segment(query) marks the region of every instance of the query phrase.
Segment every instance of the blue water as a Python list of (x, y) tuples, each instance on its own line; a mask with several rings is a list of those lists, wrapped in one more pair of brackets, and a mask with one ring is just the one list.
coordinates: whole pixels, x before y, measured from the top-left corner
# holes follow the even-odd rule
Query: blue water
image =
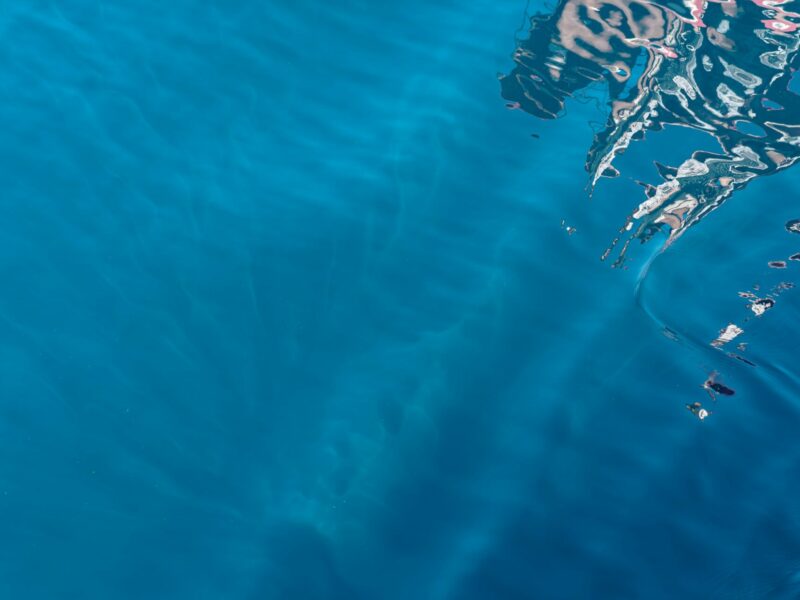
[[(800, 172), (791, 169), (753, 181), (662, 253), (658, 243), (640, 247), (626, 269), (598, 258), (641, 195), (633, 176), (656, 178), (652, 160), (675, 164), (708, 141), (696, 132), (666, 128), (620, 159), (627, 173), (587, 194), (586, 152), (607, 115), (601, 88), (569, 101), (561, 119), (543, 121), (505, 107), (497, 77), (513, 68), (512, 53), (528, 27), (524, 1), (336, 2), (31, 0), (6, 2), (0, 10), (0, 159), (3, 187), (0, 203), (0, 599), (344, 599), (799, 598), (800, 590), (798, 291), (787, 289), (772, 312), (745, 324), (749, 365), (709, 345), (722, 328), (751, 314), (737, 292), (796, 279), (800, 262), (771, 270), (766, 264), (800, 250), (800, 238), (784, 231), (785, 221), (800, 217)], [(737, 394), (712, 401), (702, 385), (714, 370)], [(702, 421), (685, 407), (697, 400), (712, 412)], [(533, 2), (527, 13), (553, 9)]]

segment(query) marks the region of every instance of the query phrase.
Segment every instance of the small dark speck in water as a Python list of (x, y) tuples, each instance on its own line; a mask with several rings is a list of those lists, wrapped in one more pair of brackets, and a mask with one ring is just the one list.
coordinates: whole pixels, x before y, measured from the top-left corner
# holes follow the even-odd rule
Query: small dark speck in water
[(790, 259), (788, 260), (796, 261), (800, 261), (800, 251), (799, 253), (794, 254), (788, 258)]
[(771, 261), (768, 263), (769, 267), (773, 268), (780, 269), (786, 268), (786, 262), (784, 261)]
[(800, 219), (794, 219), (787, 222), (785, 226), (788, 231), (794, 233), (800, 233)]

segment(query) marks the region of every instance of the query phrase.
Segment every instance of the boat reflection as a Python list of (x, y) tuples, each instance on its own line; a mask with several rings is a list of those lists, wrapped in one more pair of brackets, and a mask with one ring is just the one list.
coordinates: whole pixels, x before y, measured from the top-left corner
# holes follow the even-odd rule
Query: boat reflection
[(716, 137), (720, 151), (690, 150), (681, 164), (670, 166), (659, 165), (659, 180), (644, 184), (644, 199), (635, 207), (602, 258), (615, 256), (614, 265), (622, 264), (629, 245), (635, 238), (645, 242), (661, 229), (667, 233), (667, 246), (756, 177), (771, 174), (791, 166), (800, 156), (800, 98), (789, 89), (797, 62), (799, 14), (789, 11), (783, 0), (745, 0), (722, 2), (693, 1), (686, 5), (666, 1), (646, 2), (631, 0), (565, 0), (551, 14), (532, 17), (530, 34), (514, 52), (515, 69), (501, 79), (502, 95), (515, 107), (543, 119), (555, 119), (564, 111), (565, 99), (592, 84), (605, 84), (610, 95), (607, 125), (596, 135), (585, 160), (592, 190), (601, 178), (619, 176), (614, 160), (649, 131), (658, 131), (669, 125), (688, 127)]

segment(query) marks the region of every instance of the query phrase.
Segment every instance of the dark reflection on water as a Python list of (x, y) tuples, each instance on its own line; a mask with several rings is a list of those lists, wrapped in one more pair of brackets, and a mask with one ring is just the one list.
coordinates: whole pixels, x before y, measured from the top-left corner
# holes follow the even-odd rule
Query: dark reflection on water
[(755, 178), (780, 171), (794, 164), (800, 155), (800, 98), (791, 90), (798, 50), (797, 14), (784, 9), (785, 2), (768, 0), (695, 3), (690, 9), (673, 2), (640, 2), (633, 0), (565, 0), (549, 15), (534, 16), (529, 38), (521, 42), (514, 55), (517, 67), (501, 80), (503, 96), (515, 107), (547, 120), (563, 114), (566, 98), (593, 84), (605, 84), (609, 95), (607, 124), (595, 136), (585, 162), (592, 189), (600, 178), (620, 175), (614, 161), (636, 141), (671, 124), (691, 128), (717, 138), (719, 151), (687, 148), (683, 163), (658, 166), (659, 180), (643, 183), (644, 195), (602, 257), (616, 256), (615, 266), (622, 263), (631, 240), (648, 241), (659, 229), (668, 234), (667, 246)]

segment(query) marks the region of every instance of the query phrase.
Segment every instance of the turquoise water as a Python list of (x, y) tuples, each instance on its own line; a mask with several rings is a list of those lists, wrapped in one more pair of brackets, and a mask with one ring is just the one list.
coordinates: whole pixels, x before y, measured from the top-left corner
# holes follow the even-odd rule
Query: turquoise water
[[(528, 37), (528, 15), (558, 11), (559, 6), (520, 2), (256, 2), (252, 0), (145, 2), (30, 0), (0, 8), (2, 154), (0, 340), (0, 598), (357, 599), (800, 598), (799, 446), (798, 295), (786, 285), (796, 279), (800, 238), (784, 228), (800, 211), (796, 196), (800, 172), (785, 167), (731, 169), (735, 190), (722, 207), (712, 193), (665, 251), (670, 230), (648, 231), (616, 268), (599, 258), (645, 196), (636, 181), (662, 182), (653, 161), (677, 168), (694, 150), (714, 152), (735, 137), (719, 119), (723, 142), (674, 118), (614, 161), (622, 175), (588, 189), (587, 156), (622, 91), (604, 83), (608, 68), (545, 120), (515, 108), (503, 80), (519, 65), (514, 52)], [(772, 289), (776, 306), (758, 317), (740, 292), (764, 296)], [(745, 330), (734, 342), (710, 345), (730, 323)], [(638, 53), (620, 62), (639, 74), (647, 71)], [(681, 59), (693, 55), (688, 37), (674, 46)], [(761, 16), (745, 12), (741, 22), (759, 27)], [(720, 382), (735, 395), (717, 394), (708, 382)], [(688, 30), (707, 39), (711, 22)], [(686, 216), (664, 209), (663, 224)]]

